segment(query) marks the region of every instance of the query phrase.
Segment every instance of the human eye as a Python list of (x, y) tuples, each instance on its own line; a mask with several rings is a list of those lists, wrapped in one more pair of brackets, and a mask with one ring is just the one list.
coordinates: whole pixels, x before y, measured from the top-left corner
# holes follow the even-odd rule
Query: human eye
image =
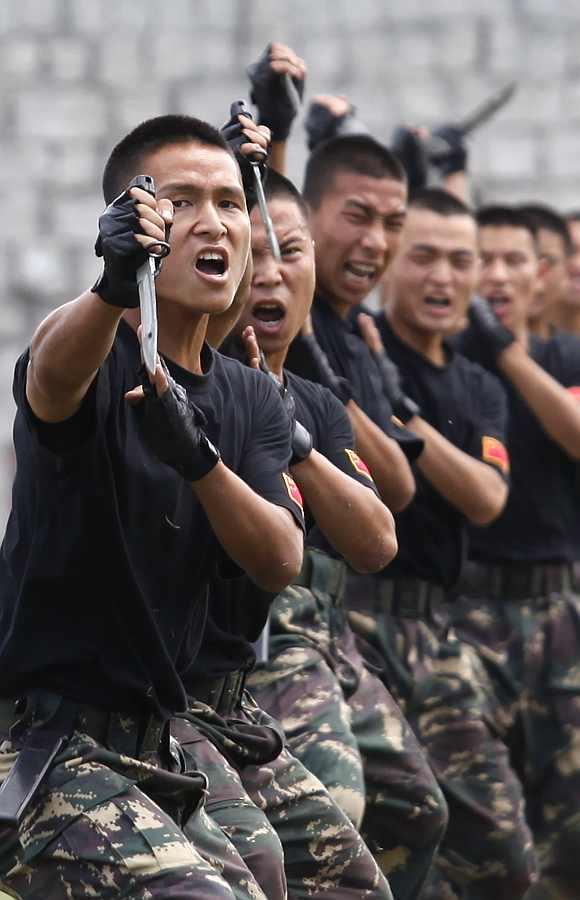
[(171, 201), (173, 206), (175, 210), (183, 209), (191, 206), (191, 201), (183, 198), (176, 198)]
[(300, 254), (302, 250), (302, 247), (296, 244), (289, 244), (285, 245), (281, 245), (280, 250), (281, 254), (286, 257), (294, 256)]

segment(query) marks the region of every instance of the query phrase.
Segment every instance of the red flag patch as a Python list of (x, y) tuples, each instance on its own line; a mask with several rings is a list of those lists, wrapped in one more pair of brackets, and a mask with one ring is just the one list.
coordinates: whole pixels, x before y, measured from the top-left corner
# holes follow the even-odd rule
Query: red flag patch
[(284, 472), (282, 474), (289, 497), (295, 502), (302, 512), (304, 512), (303, 498), (297, 485), (293, 478), (288, 473)]
[(366, 464), (355, 451), (349, 449), (345, 449), (346, 454), (354, 468), (358, 473), (365, 476), (372, 481), (372, 475)]
[(509, 457), (506, 449), (503, 443), (497, 439), (489, 436), (482, 437), (482, 456), (483, 460), (497, 467), (506, 475), (509, 473), (510, 467)]
[(567, 389), (569, 393), (573, 395), (575, 399), (580, 400), (580, 386), (572, 386)]

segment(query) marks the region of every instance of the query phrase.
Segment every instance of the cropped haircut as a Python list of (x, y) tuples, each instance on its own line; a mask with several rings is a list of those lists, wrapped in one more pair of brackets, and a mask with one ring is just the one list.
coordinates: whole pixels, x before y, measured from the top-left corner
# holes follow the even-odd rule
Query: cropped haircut
[(551, 207), (541, 204), (523, 204), (519, 207), (526, 215), (530, 217), (537, 230), (543, 229), (557, 235), (563, 242), (566, 254), (569, 255), (572, 251), (572, 243), (566, 219)]
[(366, 135), (346, 135), (335, 137), (318, 145), (311, 154), (306, 165), (303, 192), (304, 198), (311, 209), (317, 209), (326, 193), (332, 189), (335, 177), (340, 172), (350, 172), (378, 179), (386, 178), (406, 184), (406, 174), (400, 162), (388, 148), (370, 136)]
[(573, 210), (566, 213), (565, 218), (567, 222), (580, 222), (580, 210)]
[(507, 227), (524, 229), (529, 232), (532, 237), (535, 247), (536, 243), (537, 230), (534, 221), (523, 210), (516, 207), (505, 206), (499, 205), (488, 205), (479, 208), (476, 213), (476, 221), (480, 227)]
[(475, 218), (474, 211), (462, 201), (449, 192), (439, 187), (433, 187), (429, 188), (423, 188), (413, 193), (409, 201), (409, 209), (416, 209), (427, 210), (445, 217), (460, 215)]
[(202, 144), (218, 147), (230, 153), (229, 148), (220, 132), (208, 123), (190, 116), (169, 114), (144, 121), (121, 140), (113, 149), (104, 168), (102, 186), (105, 202), (109, 204), (124, 191), (134, 176), (147, 173), (142, 171), (142, 160), (148, 155), (166, 146), (196, 141)]
[(273, 200), (279, 197), (284, 198), (288, 198), (295, 202), (306, 220), (308, 215), (308, 207), (303, 197), (295, 186), (288, 178), (269, 168), (264, 186), (265, 194), (267, 200)]

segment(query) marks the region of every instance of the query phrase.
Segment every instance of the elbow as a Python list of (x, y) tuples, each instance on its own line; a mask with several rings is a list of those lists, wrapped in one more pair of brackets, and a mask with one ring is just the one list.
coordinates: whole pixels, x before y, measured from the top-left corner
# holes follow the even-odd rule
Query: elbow
[(396, 491), (391, 491), (388, 505), (391, 510), (396, 513), (401, 512), (408, 507), (414, 498), (416, 491), (416, 486), (414, 478), (411, 473), (410, 476), (402, 479), (397, 486)]
[(268, 558), (260, 568), (256, 568), (252, 575), (252, 580), (262, 589), (274, 594), (278, 594), (294, 581), (301, 571), (303, 559), (303, 536), (301, 531), (295, 526), (296, 537), (286, 543), (278, 552), (272, 551), (268, 554)]
[(467, 517), (471, 524), (482, 527), (490, 524), (499, 517), (503, 510), (507, 501), (508, 493), (508, 489), (507, 485), (502, 485), (502, 490), (495, 491), (493, 495), (484, 499), (478, 505), (466, 513)]
[(361, 574), (374, 574), (384, 569), (395, 557), (398, 551), (398, 545), (394, 521), (389, 511), (385, 507), (386, 518), (377, 532), (376, 522), (372, 530), (365, 534), (366, 539), (361, 542), (354, 553), (350, 553), (345, 557), (350, 566), (357, 572)]

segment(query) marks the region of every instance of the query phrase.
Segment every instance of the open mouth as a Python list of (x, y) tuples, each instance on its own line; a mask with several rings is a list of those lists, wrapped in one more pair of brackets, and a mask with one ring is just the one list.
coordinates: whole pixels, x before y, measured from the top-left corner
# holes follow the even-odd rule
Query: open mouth
[(432, 295), (425, 297), (425, 304), (433, 308), (441, 310), (445, 310), (450, 309), (451, 305), (449, 298), (445, 297), (439, 297)]
[(486, 299), (490, 307), (496, 316), (500, 316), (503, 315), (509, 306), (509, 298), (504, 295), (493, 295), (486, 297)]
[(195, 263), (195, 267), (197, 271), (206, 276), (221, 278), (226, 274), (227, 268), (226, 253), (219, 251), (204, 251), (198, 256)]
[(377, 269), (375, 266), (368, 264), (356, 262), (347, 262), (344, 267), (345, 270), (349, 275), (367, 282), (373, 281), (376, 277)]
[(286, 312), (284, 308), (280, 303), (273, 301), (263, 301), (255, 304), (252, 309), (252, 316), (257, 331), (267, 332), (277, 330), (281, 325), (286, 316)]

